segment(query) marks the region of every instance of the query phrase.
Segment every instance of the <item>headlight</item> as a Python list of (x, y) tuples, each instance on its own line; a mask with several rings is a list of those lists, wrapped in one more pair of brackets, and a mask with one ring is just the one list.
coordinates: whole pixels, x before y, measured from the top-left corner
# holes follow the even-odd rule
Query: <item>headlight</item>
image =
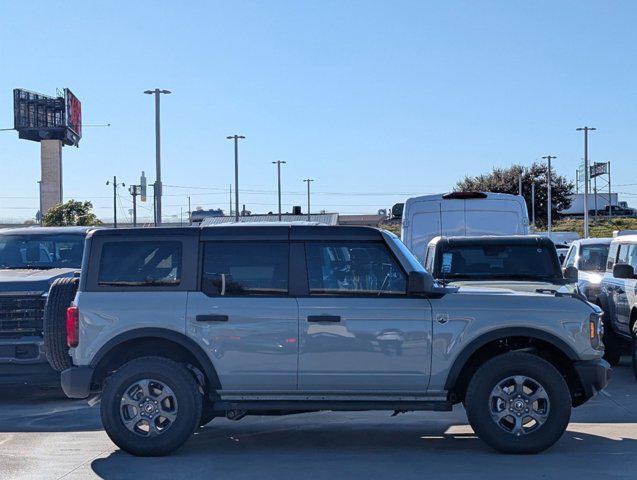
[(589, 335), (591, 344), (594, 349), (599, 350), (603, 349), (603, 345), (602, 340), (604, 333), (604, 328), (602, 318), (603, 313), (592, 313), (589, 318)]

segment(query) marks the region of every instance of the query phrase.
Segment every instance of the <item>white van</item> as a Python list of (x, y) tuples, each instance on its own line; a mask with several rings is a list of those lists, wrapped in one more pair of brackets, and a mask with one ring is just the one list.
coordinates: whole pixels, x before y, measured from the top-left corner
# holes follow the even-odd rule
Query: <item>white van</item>
[(523, 196), (498, 193), (470, 192), (453, 192), (445, 194), (429, 195), (411, 198), (406, 201), (404, 207), (401, 234), (402, 241), (422, 263), (424, 259), (426, 248), (430, 240), (436, 236), (528, 235), (529, 231), (529, 219), (526, 205)]

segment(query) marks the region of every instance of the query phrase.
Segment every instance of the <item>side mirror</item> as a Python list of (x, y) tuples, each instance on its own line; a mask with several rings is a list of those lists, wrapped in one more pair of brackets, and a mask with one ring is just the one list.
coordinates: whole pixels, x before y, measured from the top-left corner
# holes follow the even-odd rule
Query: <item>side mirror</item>
[(613, 275), (615, 278), (626, 279), (630, 279), (635, 278), (635, 274), (633, 266), (626, 264), (616, 264), (613, 268)]
[(408, 277), (407, 294), (426, 294), (431, 292), (433, 288), (434, 283), (433, 278), (429, 273), (421, 271), (410, 271)]
[(566, 279), (574, 281), (578, 281), (578, 269), (574, 266), (570, 266), (565, 268), (563, 274)]

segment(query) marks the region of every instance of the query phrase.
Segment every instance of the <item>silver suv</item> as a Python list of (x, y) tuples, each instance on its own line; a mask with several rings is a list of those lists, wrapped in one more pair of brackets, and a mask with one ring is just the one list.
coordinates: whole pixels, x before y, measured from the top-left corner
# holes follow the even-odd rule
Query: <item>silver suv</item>
[(164, 455), (182, 446), (198, 427), (221, 415), (236, 421), (247, 414), (284, 414), (302, 411), (337, 410), (451, 411), (453, 404), (464, 403), (471, 426), (484, 441), (503, 453), (531, 453), (547, 449), (561, 436), (569, 421), (572, 406), (580, 405), (606, 386), (610, 367), (602, 358), (600, 310), (580, 298), (467, 287), (462, 290), (438, 285), (395, 235), (373, 228), (283, 225), (221, 227), (97, 230), (88, 235), (78, 293), (67, 313), (67, 332), (73, 366), (62, 373), (62, 387), (70, 398), (101, 395), (101, 416), (107, 434), (120, 448), (137, 455)]

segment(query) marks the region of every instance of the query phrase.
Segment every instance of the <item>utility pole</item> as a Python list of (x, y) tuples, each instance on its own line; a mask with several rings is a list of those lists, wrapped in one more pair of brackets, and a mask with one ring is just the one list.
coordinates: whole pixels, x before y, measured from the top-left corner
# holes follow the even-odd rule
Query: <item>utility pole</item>
[(589, 178), (590, 172), (589, 172), (588, 149), (588, 132), (597, 130), (595, 127), (590, 127), (586, 126), (584, 127), (580, 127), (575, 130), (580, 131), (584, 131), (584, 171), (585, 179), (584, 186), (585, 184), (584, 201), (584, 238), (589, 238), (589, 218), (588, 205), (589, 183)]
[(116, 176), (114, 176), (112, 182), (107, 180), (106, 185), (111, 185), (112, 183), (113, 189), (113, 203), (114, 223), (114, 228), (117, 228), (117, 187), (120, 186), (124, 187), (125, 185), (124, 183), (118, 184)]
[(239, 223), (239, 206), (238, 175), (238, 139), (245, 139), (245, 136), (235, 135), (225, 137), (230, 140), (230, 139), (234, 140), (234, 147), (235, 169), (235, 221)]
[(532, 223), (533, 231), (534, 233), (536, 229), (535, 212), (535, 179), (533, 179), (531, 186), (531, 201), (532, 219)]
[(129, 187), (129, 191), (133, 198), (133, 227), (137, 227), (137, 196), (140, 195), (141, 185), (130, 185)]
[(191, 198), (192, 197), (188, 196), (188, 216), (189, 224), (192, 224), (191, 215)]
[(280, 223), (282, 219), (281, 208), (281, 164), (286, 164), (286, 161), (276, 160), (278, 161), (273, 161), (272, 164), (276, 164), (277, 165), (278, 187), (278, 220)]
[(310, 183), (314, 181), (313, 179), (307, 178), (302, 181), (307, 183), (307, 220), (310, 221), (310, 216), (311, 212), (310, 205)]
[(522, 196), (522, 174), (520, 174), (519, 178), (518, 187), (519, 195)]
[(161, 199), (162, 195), (161, 166), (161, 152), (160, 129), (160, 94), (170, 94), (170, 90), (163, 90), (156, 88), (153, 90), (148, 90), (144, 91), (144, 94), (155, 95), (155, 130), (156, 162), (156, 178), (154, 190), (154, 199), (155, 221), (156, 226), (161, 225), (162, 221), (162, 203)]
[(594, 188), (593, 186), (594, 198), (594, 220), (597, 221), (597, 212), (598, 208), (597, 199), (597, 175), (593, 178)]
[(611, 220), (612, 218), (612, 199), (611, 178), (611, 166), (610, 162), (611, 161), (607, 162), (608, 182), (609, 202), (609, 208), (608, 219)]
[(548, 233), (548, 237), (551, 238), (552, 228), (552, 197), (551, 160), (557, 158), (556, 156), (548, 155), (541, 158), (548, 160), (547, 181), (547, 222), (548, 224), (547, 229)]

